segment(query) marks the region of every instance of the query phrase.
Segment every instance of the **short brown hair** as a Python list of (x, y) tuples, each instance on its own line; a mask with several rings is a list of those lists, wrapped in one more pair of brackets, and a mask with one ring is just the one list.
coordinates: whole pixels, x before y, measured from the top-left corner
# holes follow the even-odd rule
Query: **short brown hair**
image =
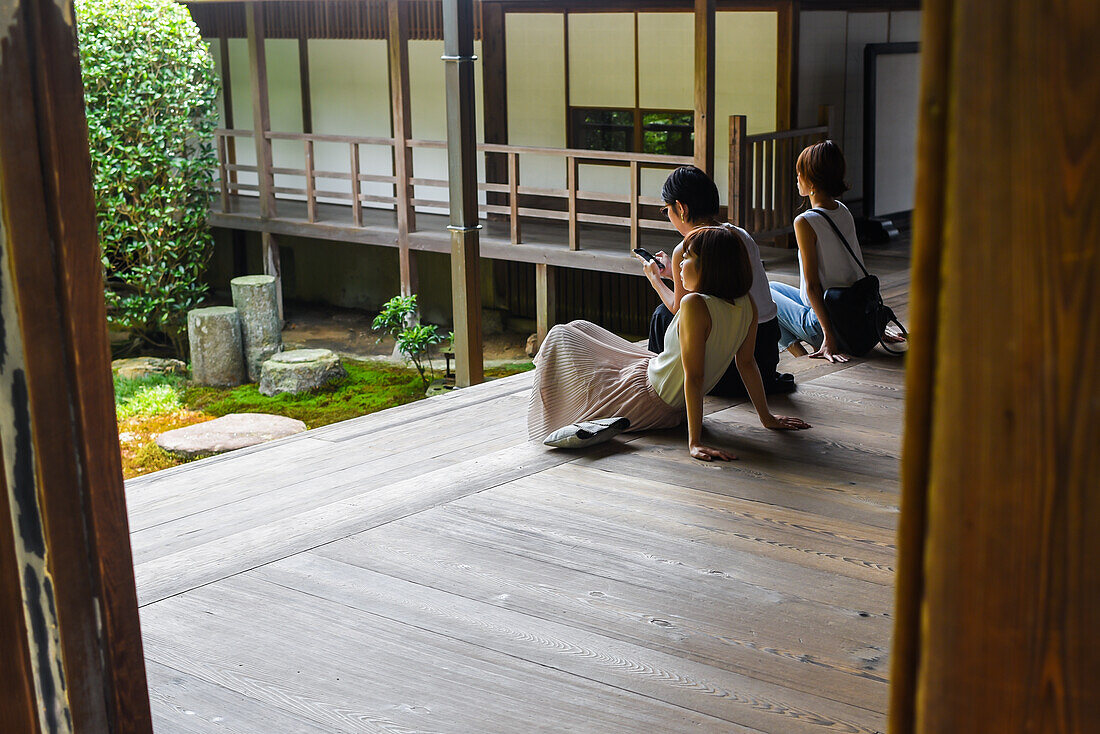
[(796, 172), (815, 189), (833, 198), (839, 197), (851, 187), (844, 180), (846, 173), (846, 163), (840, 148), (831, 140), (825, 140), (802, 150), (796, 162)]
[(753, 283), (753, 271), (746, 248), (732, 227), (714, 226), (695, 229), (684, 239), (684, 252), (699, 258), (700, 279), (697, 292), (732, 301), (748, 293)]

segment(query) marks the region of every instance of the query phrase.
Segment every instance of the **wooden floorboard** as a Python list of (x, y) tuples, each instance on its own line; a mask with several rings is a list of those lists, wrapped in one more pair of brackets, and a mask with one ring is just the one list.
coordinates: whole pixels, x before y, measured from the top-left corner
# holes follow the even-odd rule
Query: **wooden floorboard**
[[(593, 732), (881, 732), (885, 728), (905, 374), (904, 361), (877, 350), (866, 358), (839, 364), (784, 355), (781, 369), (797, 374), (798, 391), (772, 400), (774, 410), (806, 417), (814, 429), (792, 434), (764, 430), (745, 400), (706, 398), (708, 437), (740, 455), (737, 462), (709, 464), (692, 460), (684, 449), (684, 428), (627, 435), (585, 451), (558, 451), (527, 442), (525, 417), (531, 374), (507, 378), (130, 481), (127, 486), (136, 574), (157, 734), (325, 732)], [(886, 267), (882, 288), (901, 315), (907, 307), (904, 257), (868, 255)]]

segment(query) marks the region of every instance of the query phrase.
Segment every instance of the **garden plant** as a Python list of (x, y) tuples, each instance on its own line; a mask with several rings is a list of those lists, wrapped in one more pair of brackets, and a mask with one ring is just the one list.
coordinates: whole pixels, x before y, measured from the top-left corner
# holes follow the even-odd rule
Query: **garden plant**
[(406, 357), (414, 366), (427, 389), (435, 372), (430, 353), (430, 348), (452, 338), (440, 332), (436, 325), (421, 325), (417, 318), (417, 300), (415, 295), (394, 297), (387, 302), (372, 324), (373, 330), (385, 332), (394, 338), (398, 351)]
[(218, 83), (213, 61), (186, 7), (171, 0), (75, 0), (102, 262), (105, 270), (108, 317), (112, 327), (130, 332), (139, 346), (167, 347), (179, 355), (186, 350), (186, 312), (199, 305), (207, 289), (202, 277), (214, 244), (205, 222), (217, 160), (212, 137), (217, 123)]

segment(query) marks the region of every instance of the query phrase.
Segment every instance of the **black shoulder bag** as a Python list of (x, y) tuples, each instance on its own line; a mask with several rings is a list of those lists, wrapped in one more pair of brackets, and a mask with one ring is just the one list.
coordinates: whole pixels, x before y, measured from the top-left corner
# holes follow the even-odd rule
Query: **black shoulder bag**
[(810, 210), (820, 214), (832, 228), (852, 258), (864, 273), (864, 277), (847, 287), (834, 287), (826, 289), (824, 293), (825, 307), (834, 330), (841, 343), (840, 348), (846, 353), (856, 356), (864, 356), (877, 344), (881, 344), (886, 351), (892, 354), (901, 354), (905, 350), (895, 349), (883, 339), (886, 326), (891, 323), (897, 326), (903, 336), (908, 337), (907, 332), (892, 310), (882, 302), (877, 277), (869, 273), (837, 226), (825, 212), (817, 207)]

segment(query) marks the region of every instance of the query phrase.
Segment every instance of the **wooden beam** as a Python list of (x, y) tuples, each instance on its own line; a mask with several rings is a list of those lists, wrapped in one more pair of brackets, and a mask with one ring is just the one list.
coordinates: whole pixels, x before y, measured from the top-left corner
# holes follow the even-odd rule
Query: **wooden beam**
[(746, 115), (735, 115), (730, 117), (730, 163), (729, 172), (727, 217), (730, 222), (738, 226), (745, 227), (747, 223), (747, 205), (748, 197), (747, 174)]
[(544, 341), (548, 332), (555, 322), (556, 314), (556, 270), (554, 266), (539, 262), (535, 267), (536, 277), (536, 308), (537, 340), (540, 347)]
[(473, 40), (473, 0), (443, 0), (444, 42), (446, 69), (450, 211), (452, 290), (456, 364), (456, 385), (463, 387), (484, 381), (481, 319), (481, 295), (476, 157), (476, 129)]
[(797, 127), (797, 118), (798, 45), (800, 6), (799, 0), (789, 0), (778, 5), (777, 69), (776, 130), (785, 130)]
[(308, 134), (313, 132), (313, 120), (308, 43), (308, 39), (301, 35), (298, 40), (299, 74), (303, 132)]
[(416, 230), (414, 207), (411, 202), (409, 180), (412, 176), (413, 166), (413, 152), (406, 142), (412, 138), (411, 117), (411, 99), (408, 54), (409, 24), (409, 4), (395, 0), (389, 0), (387, 7), (388, 29), (387, 33), (389, 58), (392, 122), (394, 142), (394, 166), (396, 197), (395, 203), (398, 231), (400, 289), (403, 295), (415, 295), (419, 289), (417, 264), (415, 256), (409, 246), (409, 233)]
[[(100, 258), (82, 85), (71, 4), (27, 0), (2, 5), (3, 53), (0, 60), (0, 194), (0, 451), (3, 473), (0, 520), (8, 523), (0, 535), (0, 579), (10, 585), (13, 559), (19, 583), (14, 598), (0, 605), (0, 665), (5, 683), (14, 678), (16, 687), (2, 689), (4, 730), (148, 733), (152, 731), (114, 409)], [(27, 722), (27, 695), (33, 696), (35, 722)], [(7, 640), (22, 627), (24, 640)]]
[[(506, 61), (506, 32), (504, 7), (498, 4), (483, 4), (481, 9), (482, 15), (482, 34), (483, 116), (484, 139), (486, 143), (508, 144), (508, 119)], [(485, 155), (486, 183), (507, 183), (508, 165), (507, 155), (502, 153), (490, 153)], [(489, 204), (504, 205), (505, 194), (490, 192), (486, 195)]]
[(1071, 0), (1053, 12), (1047, 0), (1020, 0), (1003, 7), (970, 0), (927, 0), (923, 5), (922, 76), (912, 271), (911, 346), (908, 369), (898, 580), (889, 730), (898, 734), (953, 731), (1099, 731), (1100, 712), (1095, 691), (1100, 669), (1100, 506), (1096, 500), (1096, 477), (1100, 475), (1100, 298), (1100, 157), (1100, 95), (1095, 66), (1080, 62), (1100, 28), (1100, 6), (1088, 0)]
[[(271, 128), (265, 45), (266, 39), (264, 23), (263, 4), (251, 3), (246, 8), (248, 49), (250, 64), (250, 78), (252, 97), (254, 137), (255, 143), (261, 217), (266, 220), (277, 215), (274, 191), (272, 144), (267, 135)], [(262, 237), (262, 257), (265, 274), (276, 276), (276, 292), (280, 322), (284, 317), (280, 260), (278, 246), (273, 234), (265, 230)]]
[(271, 140), (266, 136), (271, 128), (265, 45), (265, 37), (263, 3), (251, 3), (246, 8), (248, 49), (250, 66), (250, 80), (253, 114), (253, 125), (261, 214), (265, 219), (276, 215), (274, 192)]
[(715, 55), (716, 9), (715, 0), (695, 0), (694, 14), (694, 164), (709, 175), (714, 175), (715, 93)]

